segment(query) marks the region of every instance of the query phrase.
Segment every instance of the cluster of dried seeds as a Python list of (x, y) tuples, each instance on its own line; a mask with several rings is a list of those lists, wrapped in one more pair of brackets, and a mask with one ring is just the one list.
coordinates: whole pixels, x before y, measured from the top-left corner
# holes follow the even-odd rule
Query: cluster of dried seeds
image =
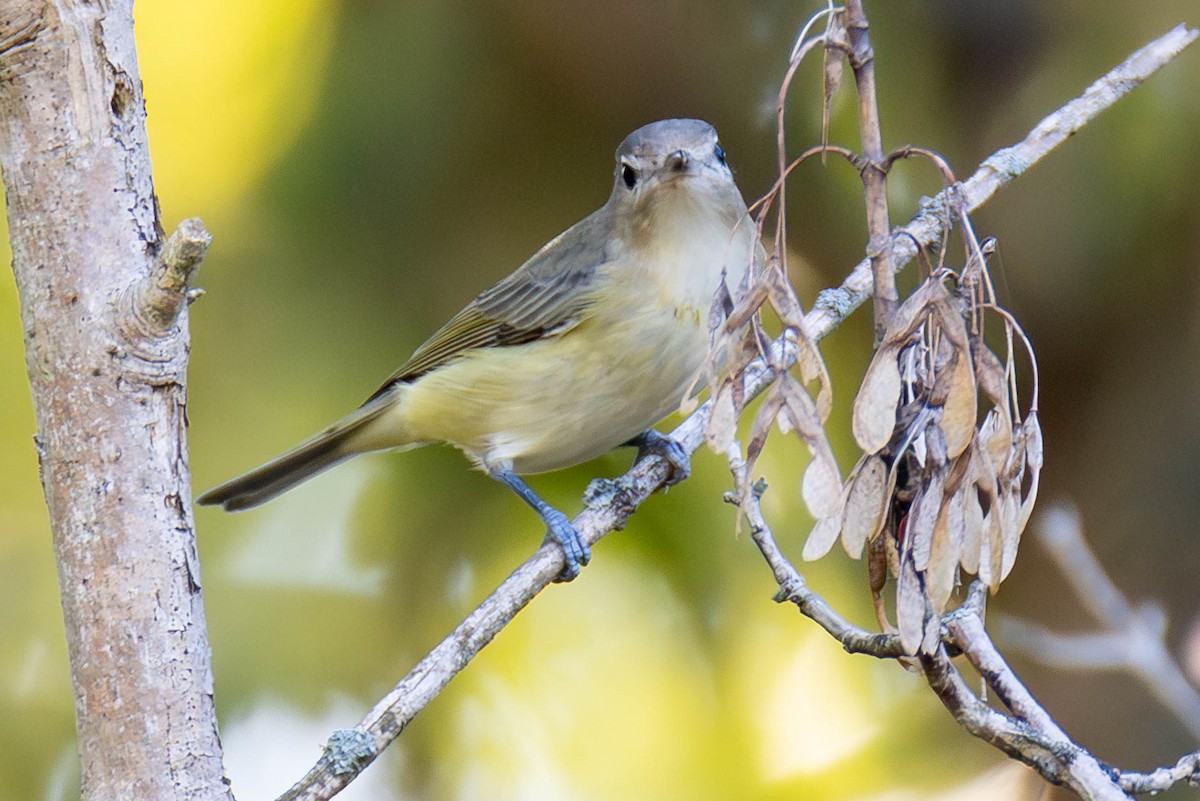
[[(853, 407), (852, 431), (863, 454), (838, 492), (837, 500), (805, 498), (817, 521), (803, 550), (806, 560), (822, 557), (839, 537), (847, 553), (859, 559), (865, 550), (880, 623), (890, 629), (880, 596), (888, 574), (896, 578), (896, 627), (908, 652), (937, 645), (939, 613), (945, 610), (962, 570), (977, 576), (994, 591), (1013, 567), (1019, 541), (1035, 502), (1043, 455), (1041, 431), (1034, 402), (1023, 418), (1019, 413), (1012, 347), (1014, 336), (1025, 339), (1010, 317), (991, 303), (991, 285), (981, 268), (965, 271), (953, 293), (946, 286), (955, 275), (946, 269), (935, 272), (903, 303), (893, 317), (865, 375)], [(1002, 361), (984, 341), (982, 315), (993, 309), (1005, 326), (1007, 357)]]
[[(821, 143), (788, 162), (784, 140), (784, 103), (795, 71), (806, 54), (824, 44), (825, 121), (850, 46), (843, 13), (831, 7), (811, 17), (797, 39), (776, 104), (779, 178), (769, 192), (751, 207), (761, 239), (768, 214), (777, 215), (770, 254), (761, 248), (742, 285), (716, 297), (710, 316), (711, 352), (705, 376), (714, 401), (705, 437), (712, 450), (728, 455), (737, 490), (728, 496), (733, 503), (757, 505), (758, 492), (749, 484), (772, 424), (797, 433), (813, 455), (800, 482), (803, 499), (816, 521), (802, 552), (805, 559), (819, 559), (839, 539), (852, 558), (867, 556), (870, 585), (880, 626), (898, 633), (909, 654), (938, 644), (940, 613), (946, 609), (963, 569), (995, 591), (1013, 567), (1020, 539), (1035, 502), (1044, 452), (1037, 410), (1037, 366), (1027, 339), (1011, 315), (998, 306), (986, 263), (985, 250), (976, 239), (949, 166), (938, 154), (920, 147), (903, 147), (876, 164), (828, 141), (824, 124)], [(793, 169), (812, 156), (838, 155), (860, 170), (888, 171), (893, 161), (919, 155), (934, 164), (947, 182), (949, 205), (965, 244), (967, 266), (959, 273), (927, 265), (927, 279), (895, 311), (876, 309), (889, 318), (854, 402), (851, 428), (862, 455), (844, 482), (824, 428), (831, 409), (831, 380), (818, 348), (806, 330), (802, 308), (787, 278), (785, 184)], [(773, 376), (752, 422), (744, 459), (735, 440), (746, 401), (743, 369), (757, 356)], [(1024, 344), (1033, 372), (1032, 400), (1021, 414), (1013, 348), (1016, 339)], [(1003, 360), (985, 342), (984, 321), (989, 315), (1003, 326)], [(896, 578), (895, 627), (890, 623), (881, 594), (889, 575)], [(763, 310), (777, 317), (785, 336), (774, 345), (763, 329)], [(824, 19), (824, 33), (810, 37), (808, 32)], [(761, 519), (761, 510), (742, 508), (748, 518)]]

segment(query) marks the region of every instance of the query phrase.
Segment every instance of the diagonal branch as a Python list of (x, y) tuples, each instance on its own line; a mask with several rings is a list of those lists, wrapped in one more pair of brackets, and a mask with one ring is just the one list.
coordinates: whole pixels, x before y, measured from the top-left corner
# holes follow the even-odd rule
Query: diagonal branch
[[(1019, 680), (995, 647), (985, 630), (981, 618), (973, 611), (964, 611), (946, 617), (946, 628), (953, 644), (959, 648), (987, 684), (1013, 713), (1014, 718), (1027, 724), (1047, 742), (1054, 759), (1047, 765), (1034, 765), (1048, 780), (1064, 783), (1086, 799), (1127, 799), (1112, 772), (1091, 754), (1071, 740)], [(1021, 758), (1026, 751), (1019, 742), (1017, 758)], [(949, 710), (955, 711), (946, 698), (938, 693)]]
[[(1050, 781), (1068, 786), (1085, 799), (1127, 799), (1129, 794), (1158, 793), (1182, 781), (1195, 786), (1200, 785), (1200, 752), (1183, 755), (1174, 766), (1161, 768), (1147, 774), (1119, 770), (1104, 764), (1084, 748), (1071, 740), (1024, 686), (997, 650), (976, 611), (965, 607), (945, 616), (944, 621), (950, 644), (959, 649), (997, 696), (1012, 713), (1008, 720), (1025, 724), (1037, 733), (1040, 742), (1015, 742), (1018, 753), (1013, 753), (1003, 744), (1002, 750), (1031, 765)], [(940, 692), (939, 696), (958, 719), (960, 713), (953, 707), (961, 693), (955, 692), (953, 700)], [(1047, 762), (1041, 758), (1041, 752), (1048, 746), (1053, 759)], [(943, 669), (952, 671), (953, 667), (948, 664)], [(1040, 758), (1031, 761), (1030, 754)]]
[[(560, 574), (563, 564), (561, 548), (547, 544), (525, 562), (385, 696), (355, 728), (335, 732), (317, 764), (282, 797), (279, 801), (316, 801), (330, 798), (354, 779), (406, 726), (530, 601)], [(1022, 142), (993, 154), (966, 183), (952, 186), (925, 204), (920, 214), (892, 237), (894, 269), (901, 269), (921, 248), (932, 248), (940, 239), (952, 208), (975, 209), (1088, 122), (1167, 63), (1198, 35), (1181, 25), (1140, 50), (1089, 88), (1084, 94), (1044, 119)], [(572, 523), (590, 545), (623, 524), (648, 497), (666, 484), (671, 469), (661, 458), (649, 455), (619, 479), (594, 481), (587, 494), (587, 507)], [(813, 310), (803, 320), (805, 332), (814, 341), (828, 334), (872, 294), (871, 261), (861, 261), (838, 288), (822, 291)], [(690, 454), (703, 442), (712, 403), (706, 401), (670, 435)], [(764, 359), (755, 359), (745, 370), (746, 398), (759, 394), (776, 376)], [(771, 344), (771, 364), (791, 365), (795, 358), (795, 336), (786, 334)], [(1001, 714), (974, 700), (984, 708), (977, 712), (984, 719)], [(1009, 733), (1016, 738), (1029, 728), (1018, 726)]]

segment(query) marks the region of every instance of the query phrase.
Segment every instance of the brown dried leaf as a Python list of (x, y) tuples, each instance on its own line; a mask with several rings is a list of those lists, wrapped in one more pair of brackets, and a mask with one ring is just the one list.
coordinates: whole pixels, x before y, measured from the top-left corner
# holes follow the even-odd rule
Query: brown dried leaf
[(1001, 497), (1000, 512), (1000, 525), (1002, 541), (999, 571), (999, 582), (1007, 577), (1015, 562), (1020, 538), (1019, 517), (1019, 503), (1014, 493), (1006, 493)]
[(1040, 425), (1036, 412), (1031, 412), (1022, 425), (1023, 432), (1026, 438), (1025, 449), (1025, 456), (1029, 471), (1029, 487), (1021, 502), (1018, 529), (1018, 534), (1023, 532), (1031, 515), (1036, 502), (1040, 480), (1040, 473), (1043, 465), (1044, 449)]
[(822, 423), (814, 402), (802, 385), (792, 375), (788, 374), (780, 377), (778, 384), (780, 396), (786, 405), (786, 417), (789, 425), (800, 433), (801, 438), (811, 445), (814, 440), (825, 441)]
[(961, 539), (956, 543), (954, 538), (961, 535), (962, 521), (962, 493), (956, 493), (942, 506), (933, 530), (929, 562), (925, 578), (927, 596), (935, 611), (939, 613), (944, 610), (954, 586), (960, 557), (959, 550)]
[(970, 455), (971, 461), (970, 474), (978, 485), (985, 499), (990, 499), (998, 490), (1000, 482), (999, 476), (1008, 458), (1008, 453), (998, 454), (999, 463), (993, 461), (993, 456), (988, 450), (978, 447), (972, 447)]
[(766, 277), (766, 287), (771, 304), (785, 327), (790, 328), (798, 332), (802, 330), (804, 314), (802, 307), (793, 289), (780, 270), (773, 270)]
[(982, 545), (982, 535), (984, 527), (984, 516), (975, 483), (965, 484), (962, 490), (962, 540), (960, 548), (960, 563), (964, 570), (973, 575), (978, 575), (980, 571), (980, 560)]
[(988, 348), (981, 344), (974, 348), (975, 368), (979, 387), (993, 406), (1001, 407), (1007, 417), (1008, 409), (1007, 373), (1000, 359)]
[(805, 386), (818, 380), (818, 388), (815, 403), (819, 419), (822, 424), (827, 420), (832, 408), (832, 381), (828, 373), (827, 367), (815, 343), (802, 333), (797, 337), (797, 364), (800, 368), (801, 378)]
[(965, 353), (969, 353), (969, 339), (967, 329), (961, 313), (958, 311), (958, 307), (947, 292), (943, 292), (930, 306), (937, 315), (937, 327), (943, 335), (947, 337), (956, 350)]
[(826, 46), (824, 50), (824, 88), (822, 114), (821, 139), (822, 143), (828, 142), (829, 123), (831, 116), (832, 99), (840, 87), (844, 71), (844, 64), (841, 50)]
[[(970, 443), (975, 431), (977, 407), (975, 376), (966, 350), (959, 350), (949, 368), (949, 389), (943, 411), (941, 427), (945, 437), (947, 456), (952, 459), (961, 454)], [(938, 378), (939, 383), (947, 373), (944, 371)]]
[(900, 572), (900, 554), (896, 537), (892, 535), (896, 532), (891, 532), (875, 537), (875, 541), (883, 542), (886, 559), (886, 564), (891, 575), (898, 576)]
[(977, 556), (978, 560), (976, 574), (979, 579), (990, 588), (994, 586), (992, 570), (991, 548), (992, 538), (990, 532), (991, 525), (996, 520), (995, 507), (983, 516)]
[(709, 326), (710, 331), (722, 330), (728, 334), (733, 332), (750, 322), (767, 298), (768, 292), (764, 286), (757, 284), (735, 305), (729, 293), (727, 286), (723, 283), (710, 309)]
[(852, 428), (856, 442), (865, 454), (876, 454), (886, 446), (896, 426), (897, 408), (902, 387), (900, 371), (898, 363), (899, 347), (893, 345), (880, 348), (873, 357), (854, 403), (852, 414)]
[[(729, 320), (734, 311), (735, 305), (727, 283), (722, 279), (713, 298), (708, 318), (708, 332), (716, 332), (721, 330), (730, 331), (743, 324), (751, 317), (761, 303), (761, 298), (736, 325), (730, 325)], [(746, 301), (743, 301), (743, 308), (745, 308)]]
[(940, 300), (945, 300), (948, 296), (944, 286), (938, 279), (926, 278), (924, 282), (903, 302), (893, 315), (890, 326), (881, 343), (881, 347), (899, 345), (908, 340), (916, 329), (922, 324), (931, 310), (930, 306)]
[[(998, 574), (992, 570), (992, 564), (999, 565), (1001, 541), (999, 535), (999, 479), (987, 455), (979, 448), (972, 448), (972, 469), (980, 507), (983, 511), (979, 533), (977, 556), (976, 575), (991, 588), (998, 587)], [(997, 547), (993, 553), (993, 542)]]
[(952, 460), (948, 464), (944, 493), (948, 496), (958, 491), (968, 475), (971, 461), (971, 450)]
[(949, 461), (945, 437), (941, 427), (936, 421), (931, 424), (927, 425), (924, 432), (924, 437), (919, 441), (923, 443), (923, 463), (933, 466), (945, 466)]
[(840, 521), (843, 504), (841, 479), (835, 458), (812, 400), (803, 387), (792, 375), (784, 374), (770, 391), (754, 424), (748, 456), (756, 456), (761, 448), (755, 444), (765, 440), (766, 428), (759, 425), (767, 411), (774, 416), (782, 431), (796, 430), (813, 456), (804, 473), (801, 486), (802, 496), (814, 518), (837, 517)]
[(979, 429), (980, 434), (979, 439), (988, 456), (989, 462), (993, 465), (1003, 465), (1011, 452), (1013, 444), (1013, 432), (1011, 419), (997, 407), (993, 407), (986, 415)]
[(1002, 513), (1000, 503), (998, 499), (988, 511), (984, 518), (980, 552), (979, 578), (986, 584), (993, 593), (997, 591), (1001, 582), (1001, 567), (1003, 554)]
[(785, 412), (801, 438), (805, 442), (813, 456), (826, 459), (840, 479), (840, 473), (837, 469), (832, 449), (827, 439), (823, 423), (823, 417), (805, 388), (790, 375), (786, 375), (780, 382), (780, 391), (785, 403)]
[(782, 431), (787, 434), (786, 421), (780, 414), (785, 402), (778, 389), (778, 385), (773, 385), (766, 393), (765, 399), (757, 411), (749, 433), (749, 439), (746, 449), (747, 474), (751, 473), (752, 469), (764, 446), (772, 424), (777, 421)]
[(1040, 473), (1044, 460), (1044, 445), (1039, 418), (1036, 411), (1031, 411), (1021, 425), (1022, 433), (1026, 439), (1025, 450), (1027, 462), (1031, 470)]
[(864, 543), (874, 538), (882, 528), (890, 494), (887, 468), (879, 456), (868, 456), (861, 460), (847, 480), (848, 490), (842, 529), (842, 542), (847, 553), (853, 558), (860, 558)]
[(868, 542), (866, 557), (870, 590), (875, 601), (877, 617), (882, 627), (886, 627), (886, 616), (881, 614), (881, 610), (878, 604), (880, 600), (879, 596), (886, 583), (889, 569), (891, 537), (880, 537)]
[(924, 488), (920, 490), (910, 507), (905, 528), (904, 537), (910, 541), (915, 568), (922, 571), (928, 568), (933, 531), (943, 500), (944, 470), (939, 468), (933, 472)]
[(740, 387), (742, 382), (729, 373), (740, 373), (740, 366), (746, 364), (755, 353), (753, 333), (748, 326), (728, 330), (720, 323), (732, 311), (727, 287), (722, 283), (722, 292), (715, 297), (710, 310), (710, 347), (704, 366), (692, 383), (685, 395), (679, 409), (682, 414), (690, 414), (698, 404), (697, 396), (700, 388), (708, 386), (715, 397), (722, 384), (736, 383)]

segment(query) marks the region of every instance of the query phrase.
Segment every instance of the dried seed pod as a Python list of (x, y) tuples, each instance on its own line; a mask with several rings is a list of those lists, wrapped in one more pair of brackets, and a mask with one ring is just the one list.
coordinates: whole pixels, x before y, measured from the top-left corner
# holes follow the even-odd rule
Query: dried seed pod
[(854, 558), (860, 558), (865, 543), (874, 539), (883, 527), (890, 494), (889, 472), (882, 458), (875, 456), (869, 456), (860, 461), (847, 481), (849, 488), (842, 528), (842, 542), (847, 553)]
[(949, 371), (948, 392), (943, 408), (941, 427), (945, 436), (947, 454), (949, 458), (955, 458), (965, 451), (975, 434), (975, 426), (977, 414), (977, 402), (975, 376), (967, 350), (956, 350)]
[(888, 444), (896, 427), (897, 413), (902, 387), (901, 373), (897, 359), (900, 353), (898, 344), (880, 348), (872, 359), (854, 403), (852, 415), (852, 429), (856, 443), (866, 454), (877, 454)]

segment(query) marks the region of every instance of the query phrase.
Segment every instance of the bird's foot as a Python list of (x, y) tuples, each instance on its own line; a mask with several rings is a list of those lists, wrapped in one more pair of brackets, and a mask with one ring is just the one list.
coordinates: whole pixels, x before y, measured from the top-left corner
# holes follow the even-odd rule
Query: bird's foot
[(540, 498), (509, 466), (492, 466), (487, 469), (490, 475), (510, 488), (532, 508), (536, 511), (547, 527), (546, 539), (555, 541), (562, 547), (564, 554), (564, 569), (556, 581), (562, 582), (571, 581), (579, 574), (581, 567), (587, 564), (591, 557), (590, 548), (576, 529), (572, 525), (565, 514), (552, 507)]
[(690, 463), (689, 456), (677, 441), (652, 429), (649, 429), (630, 440), (625, 444), (637, 448), (635, 462), (650, 454), (658, 455), (669, 464), (671, 471), (666, 486), (671, 486), (685, 480), (690, 474)]
[(565, 514), (553, 508), (547, 508), (541, 516), (547, 525), (546, 540), (553, 540), (563, 548), (565, 565), (556, 582), (569, 582), (578, 576), (582, 567), (588, 564), (591, 558), (590, 548), (577, 530), (573, 527)]

